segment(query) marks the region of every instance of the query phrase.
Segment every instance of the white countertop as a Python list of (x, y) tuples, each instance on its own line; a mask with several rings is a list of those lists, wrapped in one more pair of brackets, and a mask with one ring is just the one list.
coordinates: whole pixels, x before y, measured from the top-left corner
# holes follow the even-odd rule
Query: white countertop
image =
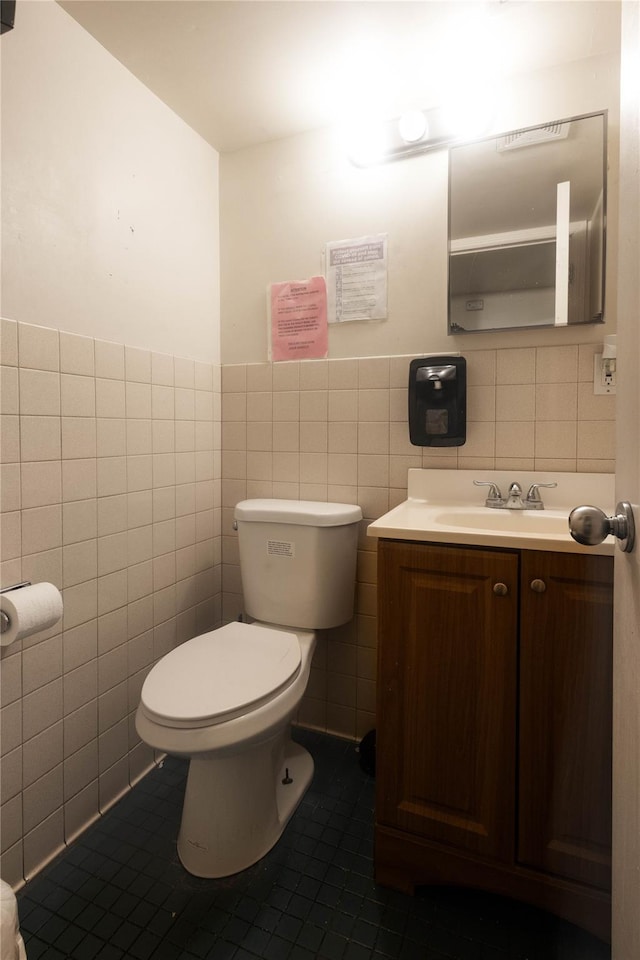
[[(372, 537), (426, 542), (607, 555), (614, 555), (615, 539), (609, 535), (602, 544), (592, 547), (584, 546), (574, 541), (568, 530), (568, 515), (575, 506), (586, 504), (598, 506), (609, 515), (614, 514), (614, 478), (613, 474), (552, 473), (513, 471), (408, 470), (408, 499), (369, 525), (367, 533)], [(525, 497), (530, 484), (556, 482), (558, 487), (539, 490), (546, 509), (540, 510), (513, 510), (490, 508), (483, 505), (489, 488), (473, 486), (475, 479), (495, 482), (505, 498), (511, 482), (519, 483)]]

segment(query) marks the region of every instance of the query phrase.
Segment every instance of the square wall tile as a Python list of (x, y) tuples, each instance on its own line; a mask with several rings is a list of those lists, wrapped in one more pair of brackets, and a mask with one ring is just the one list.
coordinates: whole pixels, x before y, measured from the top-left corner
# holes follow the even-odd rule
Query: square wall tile
[(122, 457), (126, 455), (126, 421), (123, 419), (104, 419), (100, 418), (96, 421), (97, 431), (97, 457)]
[(150, 420), (152, 411), (152, 389), (150, 384), (133, 382), (127, 381), (125, 385), (125, 398), (126, 414), (127, 418), (139, 420)]
[(273, 391), (298, 391), (300, 383), (300, 365), (298, 361), (286, 362), (274, 363), (272, 367)]
[(97, 502), (97, 531), (99, 536), (103, 537), (126, 531), (128, 527), (128, 505), (126, 493), (112, 496), (100, 498)]
[(359, 418), (358, 415), (358, 391), (351, 389), (335, 389), (329, 391), (328, 402), (328, 419), (330, 423), (338, 421), (357, 422)]
[(150, 351), (134, 347), (125, 346), (125, 380), (146, 383), (151, 383), (151, 355)]
[[(40, 641), (33, 646), (23, 651), (22, 678), (22, 690), (23, 696), (27, 695), (50, 682), (62, 676), (62, 637), (60, 633), (48, 639)], [(41, 775), (42, 771), (36, 775)]]
[(576, 383), (578, 378), (578, 345), (573, 345), (563, 346), (541, 347), (536, 348), (536, 380), (537, 384), (546, 383)]
[(101, 577), (127, 567), (127, 533), (123, 532), (99, 538), (98, 543), (98, 576)]
[(501, 384), (496, 387), (496, 395), (495, 418), (498, 423), (506, 421), (534, 421), (536, 412), (535, 405), (536, 395), (536, 386), (532, 384)]
[(128, 456), (152, 454), (153, 449), (153, 440), (152, 421), (149, 419), (127, 419), (126, 424), (126, 451)]
[(22, 549), (24, 554), (38, 553), (62, 546), (62, 513), (61, 504), (53, 505), (22, 510)]
[(45, 820), (49, 815), (62, 806), (62, 760), (53, 768), (38, 776), (37, 770), (51, 762), (54, 756), (52, 739), (59, 740), (59, 753), (62, 754), (62, 721), (29, 742), (25, 753), (35, 755), (26, 757), (23, 761), (24, 765), (25, 788), (22, 795), (22, 808), (25, 834), (32, 830)]
[(60, 339), (60, 369), (62, 373), (81, 375), (91, 377), (95, 376), (94, 351), (94, 339), (61, 331), (59, 335)]
[(570, 420), (575, 421), (577, 417), (577, 382), (566, 383), (550, 382), (536, 385), (536, 420)]
[[(18, 490), (18, 508), (21, 488), (21, 499), (23, 508), (59, 503), (62, 499), (62, 482), (61, 463), (57, 461), (37, 462), (22, 463), (21, 468), (17, 465), (9, 465), (17, 468)], [(7, 468), (2, 467), (3, 474), (1, 491), (3, 500), (13, 492), (13, 478), (5, 477), (4, 472)]]
[(98, 614), (101, 616), (126, 605), (128, 599), (127, 592), (127, 571), (124, 569), (98, 578)]
[(97, 471), (95, 459), (80, 459), (62, 461), (62, 501), (73, 501), (96, 498), (97, 492)]
[(20, 441), (21, 457), (22, 461), (59, 460), (61, 456), (61, 436), (60, 421), (59, 417), (35, 416), (20, 416)]
[[(98, 700), (94, 697), (76, 709), (65, 715), (64, 722), (64, 754), (65, 760), (84, 747), (98, 736)], [(95, 674), (95, 659), (92, 673)], [(92, 686), (95, 686), (95, 681), (92, 681)]]
[(175, 408), (174, 387), (153, 384), (152, 389), (152, 419), (171, 420), (175, 418)]
[[(94, 619), (69, 630), (65, 630), (63, 637), (63, 665), (65, 674), (95, 659), (97, 655), (97, 621)], [(78, 744), (77, 749), (84, 744)]]
[(62, 435), (62, 458), (66, 460), (73, 459), (89, 459), (95, 457), (97, 451), (96, 422), (93, 418), (75, 417), (63, 417), (61, 421)]
[(97, 740), (93, 740), (64, 761), (64, 792), (65, 800), (70, 799), (98, 777), (98, 747)]
[(493, 350), (475, 350), (470, 352), (467, 357), (467, 381), (469, 386), (482, 386), (486, 385), (491, 386), (495, 385), (497, 380), (497, 351)]
[(358, 359), (358, 378), (357, 382), (359, 389), (387, 389), (390, 385), (390, 361), (388, 357)]
[(72, 417), (95, 417), (95, 381), (93, 377), (89, 377), (69, 374), (61, 374), (61, 412), (63, 416)]
[(152, 521), (152, 493), (151, 489), (141, 490), (142, 491), (132, 492), (127, 494), (127, 518), (128, 530), (150, 525)]
[(194, 366), (194, 381), (195, 389), (201, 391), (211, 391), (214, 389), (213, 376), (213, 370), (212, 365), (201, 361), (195, 361)]
[(65, 606), (63, 618), (64, 631), (96, 618), (97, 612), (97, 581), (93, 579), (64, 589), (64, 600)]
[(124, 380), (125, 376), (125, 350), (124, 345), (118, 343), (99, 340), (95, 340), (95, 374), (96, 378), (100, 378), (116, 380)]
[(467, 416), (469, 420), (482, 421), (492, 421), (496, 419), (496, 388), (492, 385), (472, 385), (468, 387), (467, 402)]
[(123, 419), (126, 415), (125, 388), (125, 382), (120, 380), (100, 379), (96, 379), (95, 383), (96, 393), (96, 417)]
[(69, 544), (95, 538), (97, 534), (97, 503), (95, 499), (67, 502), (63, 504), (63, 544)]
[(24, 695), (22, 700), (23, 714), (23, 736), (26, 741), (52, 726), (63, 718), (63, 680), (58, 678), (38, 688), (31, 694)]
[(169, 355), (162, 354), (153, 352), (151, 358), (152, 384), (168, 386), (174, 387), (174, 357)]
[(101, 656), (126, 642), (128, 635), (128, 617), (130, 611), (133, 618), (134, 605), (130, 603), (128, 607), (122, 607), (101, 616), (98, 620), (97, 636), (98, 648), (98, 654)]
[(176, 388), (180, 388), (195, 389), (195, 362), (191, 359), (179, 357), (174, 357), (174, 382)]
[(585, 420), (578, 423), (577, 428), (577, 456), (582, 459), (614, 460), (615, 456), (615, 431), (609, 421), (600, 420), (594, 421)]
[(328, 385), (330, 392), (352, 388), (358, 385), (358, 360), (354, 359), (337, 359), (328, 362)]
[(98, 497), (104, 497), (127, 493), (127, 457), (105, 457), (97, 460), (97, 493)]
[(577, 427), (575, 421), (538, 421), (536, 425), (535, 438), (535, 457), (547, 459), (568, 458), (574, 459), (577, 454)]
[(18, 326), (18, 345), (20, 366), (41, 370), (59, 371), (59, 339), (58, 330), (20, 322)]
[(60, 416), (60, 374), (53, 372), (21, 368), (19, 377), (20, 381), (20, 410), (22, 415), (51, 416)]
[(523, 348), (521, 349), (506, 349), (497, 351), (496, 380), (497, 384), (521, 384), (534, 383), (536, 379), (536, 348)]

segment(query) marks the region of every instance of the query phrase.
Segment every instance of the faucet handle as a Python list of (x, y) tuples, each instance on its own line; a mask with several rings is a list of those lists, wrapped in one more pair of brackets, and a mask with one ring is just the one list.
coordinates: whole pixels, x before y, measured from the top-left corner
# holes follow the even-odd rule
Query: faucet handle
[(541, 497), (539, 493), (539, 488), (552, 488), (557, 487), (557, 482), (552, 482), (548, 483), (535, 483), (531, 485), (528, 491), (526, 499), (528, 502), (537, 503), (542, 503)]
[(474, 480), (473, 484), (477, 486), (487, 486), (490, 488), (485, 502), (487, 506), (495, 506), (502, 505), (504, 501), (499, 488), (494, 482), (488, 481), (482, 481)]

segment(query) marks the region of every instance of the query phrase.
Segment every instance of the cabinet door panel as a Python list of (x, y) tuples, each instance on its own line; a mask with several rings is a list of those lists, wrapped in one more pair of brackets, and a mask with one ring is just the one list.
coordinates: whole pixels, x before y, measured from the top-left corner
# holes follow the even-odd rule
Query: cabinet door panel
[[(379, 546), (379, 688), (377, 820), (412, 833), (499, 859), (514, 858), (515, 708), (518, 559), (511, 553), (382, 541)], [(495, 594), (494, 584), (505, 583), (506, 595)]]
[[(612, 558), (534, 552), (523, 554), (520, 675), (519, 796), (518, 858), (521, 863), (606, 890), (610, 885), (611, 807), (612, 657)], [(537, 592), (529, 586), (534, 579), (544, 581), (545, 592)]]

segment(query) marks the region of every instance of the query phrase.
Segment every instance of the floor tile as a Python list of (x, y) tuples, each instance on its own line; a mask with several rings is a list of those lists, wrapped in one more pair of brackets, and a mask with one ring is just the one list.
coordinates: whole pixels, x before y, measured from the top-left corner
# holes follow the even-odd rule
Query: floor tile
[(448, 888), (422, 888), (414, 898), (376, 885), (373, 879), (373, 830), (374, 780), (360, 768), (354, 743), (302, 729), (293, 734), (315, 757), (314, 781), (276, 847), (258, 863), (234, 877), (207, 881), (188, 875), (178, 860), (176, 846), (187, 767), (186, 761), (169, 757), (18, 894), (21, 927), (30, 960), (318, 960), (610, 960), (610, 948), (573, 926), (529, 906), (479, 892)]

